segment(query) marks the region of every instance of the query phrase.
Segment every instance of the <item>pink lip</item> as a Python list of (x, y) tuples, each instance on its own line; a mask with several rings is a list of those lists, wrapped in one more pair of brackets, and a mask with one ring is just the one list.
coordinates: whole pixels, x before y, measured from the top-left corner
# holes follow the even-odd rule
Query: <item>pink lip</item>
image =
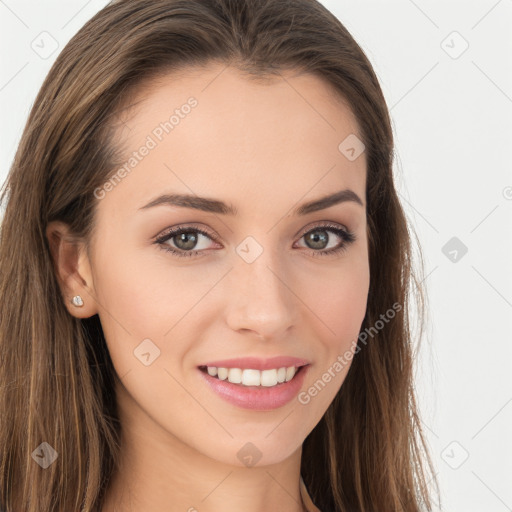
[(289, 367), (293, 366), (297, 367), (309, 364), (307, 360), (295, 357), (283, 356), (272, 357), (274, 358), (263, 359), (252, 357), (243, 357), (226, 360), (222, 360), (204, 363), (202, 366), (230, 368), (253, 369), (259, 370), (276, 369), (283, 367)]
[(206, 381), (214, 392), (223, 399), (232, 404), (241, 408), (255, 410), (272, 410), (283, 406), (291, 401), (299, 392), (302, 387), (306, 373), (309, 369), (310, 365), (306, 365), (301, 367), (290, 381), (279, 384), (273, 387), (247, 386), (236, 384), (210, 376), (206, 371), (198, 370), (200, 374)]

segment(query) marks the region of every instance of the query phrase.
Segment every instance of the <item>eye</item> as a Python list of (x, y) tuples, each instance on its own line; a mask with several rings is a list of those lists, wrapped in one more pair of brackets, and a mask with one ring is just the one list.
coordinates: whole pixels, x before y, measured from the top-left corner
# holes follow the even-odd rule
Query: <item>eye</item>
[[(204, 252), (205, 240), (201, 240), (202, 238), (213, 239), (213, 235), (202, 229), (190, 226), (178, 226), (167, 231), (161, 236), (156, 239), (155, 241), (161, 249), (170, 252), (179, 257), (189, 257), (197, 255)], [(175, 245), (169, 245), (169, 240)], [(198, 242), (200, 247), (197, 249)], [(194, 250), (190, 249), (197, 248)]]
[[(179, 257), (203, 256), (207, 253), (208, 239), (215, 241), (214, 235), (205, 230), (191, 225), (186, 226), (177, 226), (168, 230), (163, 234), (155, 239), (155, 243), (163, 250)], [(348, 245), (354, 242), (356, 238), (354, 234), (348, 230), (332, 224), (323, 224), (303, 232), (300, 239), (304, 238), (313, 256), (320, 256), (337, 254), (347, 249)], [(340, 240), (334, 246), (328, 247), (331, 243), (332, 233)]]
[[(316, 225), (313, 229), (310, 229), (302, 234), (301, 239), (304, 238), (308, 248), (312, 248), (312, 256), (324, 256), (335, 255), (340, 253), (348, 248), (348, 246), (356, 240), (354, 233), (337, 225), (329, 224)], [(340, 240), (332, 246), (329, 247), (332, 241), (329, 233), (333, 234)]]

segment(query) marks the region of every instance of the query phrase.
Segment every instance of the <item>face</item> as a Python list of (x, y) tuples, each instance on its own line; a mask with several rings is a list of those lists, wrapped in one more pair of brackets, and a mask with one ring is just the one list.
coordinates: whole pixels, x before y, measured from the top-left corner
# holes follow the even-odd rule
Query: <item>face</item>
[[(338, 147), (348, 136), (362, 138), (354, 115), (326, 83), (311, 75), (282, 74), (287, 80), (251, 81), (232, 68), (212, 66), (162, 78), (142, 93), (118, 133), (129, 166), (97, 193), (97, 223), (90, 249), (91, 295), (84, 299), (96, 306), (119, 381), (118, 394), (122, 418), (136, 431), (184, 445), (212, 459), (239, 466), (244, 465), (243, 450), (260, 454), (259, 464), (273, 464), (293, 454), (322, 417), (344, 381), (351, 361), (342, 355), (352, 351), (366, 311), (369, 277), (365, 194), (366, 166), (365, 152), (351, 160)], [(218, 367), (263, 370), (259, 364), (279, 356), (292, 359), (271, 360), (266, 370), (306, 364), (286, 383), (286, 372), (251, 372), (225, 371)], [(298, 211), (302, 205), (348, 189), (338, 202)], [(183, 201), (177, 205), (160, 196), (191, 195), (203, 210)], [(216, 377), (201, 367), (207, 363), (251, 357), (257, 360), (218, 363)], [(227, 381), (240, 378), (261, 380), (258, 389)]]

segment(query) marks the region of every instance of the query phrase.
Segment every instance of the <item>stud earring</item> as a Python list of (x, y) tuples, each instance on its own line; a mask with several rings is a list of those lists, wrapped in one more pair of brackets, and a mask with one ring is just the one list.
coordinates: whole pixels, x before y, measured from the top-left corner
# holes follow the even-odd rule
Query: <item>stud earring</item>
[(72, 298), (72, 304), (77, 307), (82, 307), (84, 303), (83, 300), (80, 295), (77, 295)]

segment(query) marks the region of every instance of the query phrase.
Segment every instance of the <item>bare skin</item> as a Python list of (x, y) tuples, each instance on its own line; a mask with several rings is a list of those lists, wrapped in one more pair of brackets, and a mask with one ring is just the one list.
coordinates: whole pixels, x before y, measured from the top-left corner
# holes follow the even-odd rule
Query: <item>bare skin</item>
[[(337, 147), (349, 134), (361, 135), (354, 115), (318, 77), (287, 72), (267, 83), (251, 81), (232, 68), (214, 64), (163, 78), (142, 93), (117, 134), (128, 157), (140, 148), (161, 122), (193, 96), (198, 104), (115, 186), (106, 192), (97, 205), (97, 226), (88, 252), (63, 240), (68, 227), (56, 221), (47, 228), (70, 314), (83, 319), (98, 313), (119, 381), (116, 392), (123, 430), (120, 468), (109, 488), (102, 512), (214, 512), (262, 512), (270, 510), (297, 512), (304, 510), (299, 490), (302, 443), (322, 417), (346, 378), (349, 362), (306, 405), (295, 399), (277, 409), (258, 411), (234, 406), (209, 390), (197, 367), (207, 361), (245, 356), (265, 358), (281, 355), (300, 357), (311, 363), (301, 391), (307, 391), (347, 351), (353, 350), (366, 310), (369, 276), (365, 193), (366, 153), (351, 162)], [(222, 200), (239, 210), (234, 216), (163, 204), (148, 209), (139, 209), (163, 193), (181, 193)], [(345, 201), (302, 216), (292, 214), (297, 206), (344, 189), (351, 189), (363, 202)], [(208, 236), (197, 233), (197, 244), (189, 250), (177, 236), (158, 246), (154, 239), (177, 225), (191, 226), (208, 231)], [(148, 367), (133, 353), (145, 338), (159, 348), (160, 354)], [(250, 235), (263, 251), (249, 264), (236, 249)], [(236, 456), (248, 441), (262, 454), (256, 465), (249, 467)], [(328, 223), (354, 233), (355, 241), (348, 243), (324, 226)], [(198, 250), (202, 253), (183, 258), (161, 249), (168, 246), (182, 252)], [(344, 251), (318, 257), (318, 252), (345, 244)], [(323, 246), (304, 235), (311, 231), (326, 238)], [(79, 309), (68, 302), (74, 295), (81, 295), (85, 303)]]

